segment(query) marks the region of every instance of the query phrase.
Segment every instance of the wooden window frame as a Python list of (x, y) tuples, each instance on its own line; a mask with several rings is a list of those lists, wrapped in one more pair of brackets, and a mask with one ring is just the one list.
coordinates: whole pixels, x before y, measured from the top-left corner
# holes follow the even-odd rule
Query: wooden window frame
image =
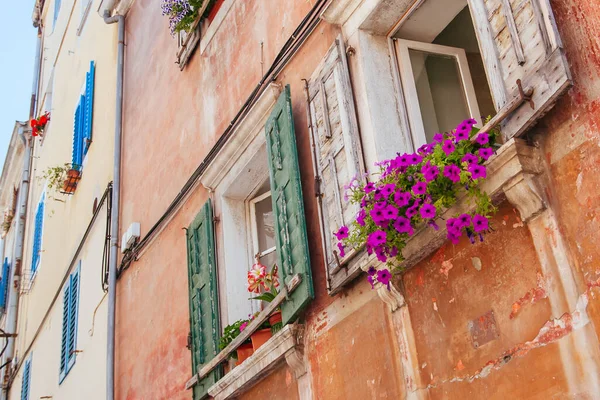
[(481, 116), (467, 59), (465, 49), (404, 39), (396, 39), (394, 41), (400, 77), (404, 91), (405, 102), (408, 114), (410, 129), (414, 147), (417, 148), (427, 143), (421, 108), (420, 107), (409, 50), (416, 50), (430, 54), (447, 56), (455, 59), (460, 76), (465, 101), (471, 118), (476, 119), (481, 124)]
[[(253, 255), (258, 255), (259, 259), (272, 253), (276, 252), (276, 246), (261, 251), (259, 247), (258, 232), (258, 227), (256, 217), (256, 203), (271, 197), (271, 190), (270, 190), (262, 194), (254, 197), (248, 201), (249, 212), (250, 220), (249, 228), (250, 228), (252, 237)], [(272, 267), (271, 265), (266, 267)]]

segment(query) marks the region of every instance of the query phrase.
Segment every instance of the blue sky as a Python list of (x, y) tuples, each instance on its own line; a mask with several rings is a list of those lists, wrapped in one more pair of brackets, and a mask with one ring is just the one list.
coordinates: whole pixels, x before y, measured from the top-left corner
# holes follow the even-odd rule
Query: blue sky
[(0, 27), (0, 170), (4, 160), (14, 125), (15, 120), (28, 121), (36, 42), (36, 30), (33, 26), (31, 18), (34, 2), (33, 0), (18, 0), (4, 3), (4, 17)]

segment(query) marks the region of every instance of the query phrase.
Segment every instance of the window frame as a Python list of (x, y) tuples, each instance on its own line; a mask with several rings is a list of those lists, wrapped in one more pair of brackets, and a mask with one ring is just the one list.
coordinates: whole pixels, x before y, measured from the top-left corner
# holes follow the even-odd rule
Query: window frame
[(415, 50), (435, 55), (447, 56), (455, 59), (458, 71), (460, 75), (462, 89), (470, 117), (476, 119), (479, 126), (481, 123), (481, 116), (465, 50), (461, 48), (403, 39), (394, 39), (395, 56), (397, 59), (399, 76), (401, 81), (403, 90), (404, 102), (408, 116), (411, 136), (415, 149), (427, 143), (426, 135), (423, 121), (423, 117), (420, 105), (409, 50)]
[[(64, 372), (60, 367), (60, 363), (62, 356), (62, 339), (65, 332), (61, 331), (61, 356), (59, 359), (59, 386), (65, 380), (76, 363), (77, 355), (78, 324), (79, 320), (79, 310), (81, 291), (81, 261), (79, 261), (78, 266), (74, 271), (69, 274), (68, 282), (66, 282), (62, 289), (63, 295), (63, 311), (62, 328), (65, 328), (64, 301), (68, 302), (67, 308), (68, 312), (67, 318), (69, 318), (67, 322), (67, 346), (66, 351), (68, 351), (69, 333), (70, 325), (70, 316), (72, 312), (72, 307), (75, 307), (74, 324), (73, 354), (66, 354), (65, 367)], [(76, 278), (77, 282), (76, 288), (77, 292), (75, 298), (73, 298), (73, 282)], [(68, 294), (68, 300), (64, 297), (67, 292)], [(68, 285), (68, 292), (65, 290)], [(75, 304), (72, 304), (73, 300)]]
[(248, 201), (249, 212), (250, 216), (250, 220), (249, 227), (251, 231), (251, 239), (253, 250), (253, 256), (262, 259), (263, 257), (276, 252), (276, 245), (262, 251), (261, 252), (258, 237), (258, 227), (256, 217), (256, 203), (264, 200), (268, 198), (272, 198), (271, 190), (269, 190), (261, 195), (255, 196)]

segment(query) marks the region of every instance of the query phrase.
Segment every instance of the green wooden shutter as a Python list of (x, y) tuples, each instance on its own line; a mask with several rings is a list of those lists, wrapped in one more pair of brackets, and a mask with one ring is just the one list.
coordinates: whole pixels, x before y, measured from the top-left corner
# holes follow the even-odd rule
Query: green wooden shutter
[(296, 274), (301, 274), (302, 282), (282, 305), (282, 315), (284, 324), (291, 322), (297, 317), (300, 312), (314, 296), (311, 271), (301, 181), (292, 111), (289, 84), (280, 96), (268, 120), (265, 128), (270, 174), (270, 180), (274, 214), (274, 218), (278, 259), (282, 278), (286, 284)]
[[(217, 272), (216, 269), (212, 206), (209, 199), (187, 231), (188, 271), (189, 288), (190, 326), (192, 341), (191, 346), (193, 375), (197, 374), (200, 368), (215, 357), (218, 353), (218, 343), (220, 332), (218, 310)], [(222, 375), (219, 367), (194, 386), (194, 399), (198, 400), (207, 397), (208, 389), (219, 380)]]

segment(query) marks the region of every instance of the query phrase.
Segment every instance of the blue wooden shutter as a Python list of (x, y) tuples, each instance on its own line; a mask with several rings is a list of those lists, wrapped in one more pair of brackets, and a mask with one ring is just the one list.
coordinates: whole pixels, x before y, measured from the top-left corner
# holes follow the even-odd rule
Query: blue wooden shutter
[(23, 373), (22, 381), (21, 396), (21, 400), (29, 400), (30, 387), (31, 371), (31, 358), (29, 358), (25, 363)]
[(74, 123), (72, 155), (72, 167), (79, 170), (81, 166), (83, 158), (82, 137), (83, 108), (84, 97), (81, 96), (75, 111), (74, 119)]
[(0, 312), (5, 312), (7, 303), (7, 296), (9, 287), (10, 277), (10, 265), (8, 259), (9, 258), (5, 258), (3, 265), (2, 272), (2, 276), (0, 284)]
[[(213, 215), (210, 199), (203, 207), (201, 211), (187, 231), (188, 270), (189, 288), (190, 328), (192, 339), (191, 346), (193, 375), (197, 374), (201, 367), (217, 355), (220, 332), (218, 313), (218, 303), (217, 276), (215, 258), (215, 248), (213, 228)], [(205, 398), (209, 389), (221, 376), (221, 369), (217, 368), (194, 386), (193, 393), (194, 400), (199, 400)]]
[(78, 316), (78, 312), (80, 276), (80, 265), (77, 270), (70, 275), (63, 291), (63, 316), (62, 327), (61, 348), (60, 367), (59, 382), (62, 382), (75, 363), (76, 355)]
[(68, 339), (69, 325), (69, 315), (70, 293), (70, 279), (65, 286), (63, 293), (63, 312), (62, 329), (61, 346), (60, 369), (59, 382), (61, 382), (65, 377), (67, 373), (68, 359), (68, 345), (69, 337)]
[(33, 243), (31, 273), (36, 272), (39, 265), (41, 248), (42, 240), (42, 234), (44, 214), (45, 202), (45, 195), (43, 195), (38, 204), (35, 219), (34, 236)]
[(83, 155), (87, 154), (87, 152), (92, 140), (93, 114), (94, 96), (95, 66), (94, 61), (90, 61), (90, 69), (86, 76), (85, 99), (84, 111), (84, 115), (83, 142), (84, 140), (83, 149)]
[(277, 252), (279, 269), (284, 282), (288, 283), (295, 274), (301, 275), (302, 282), (282, 305), (282, 311), (283, 325), (291, 322), (297, 317), (299, 313), (314, 296), (303, 199), (291, 101), (290, 89), (289, 84), (280, 96), (267, 122), (265, 130), (266, 136), (274, 219)]

